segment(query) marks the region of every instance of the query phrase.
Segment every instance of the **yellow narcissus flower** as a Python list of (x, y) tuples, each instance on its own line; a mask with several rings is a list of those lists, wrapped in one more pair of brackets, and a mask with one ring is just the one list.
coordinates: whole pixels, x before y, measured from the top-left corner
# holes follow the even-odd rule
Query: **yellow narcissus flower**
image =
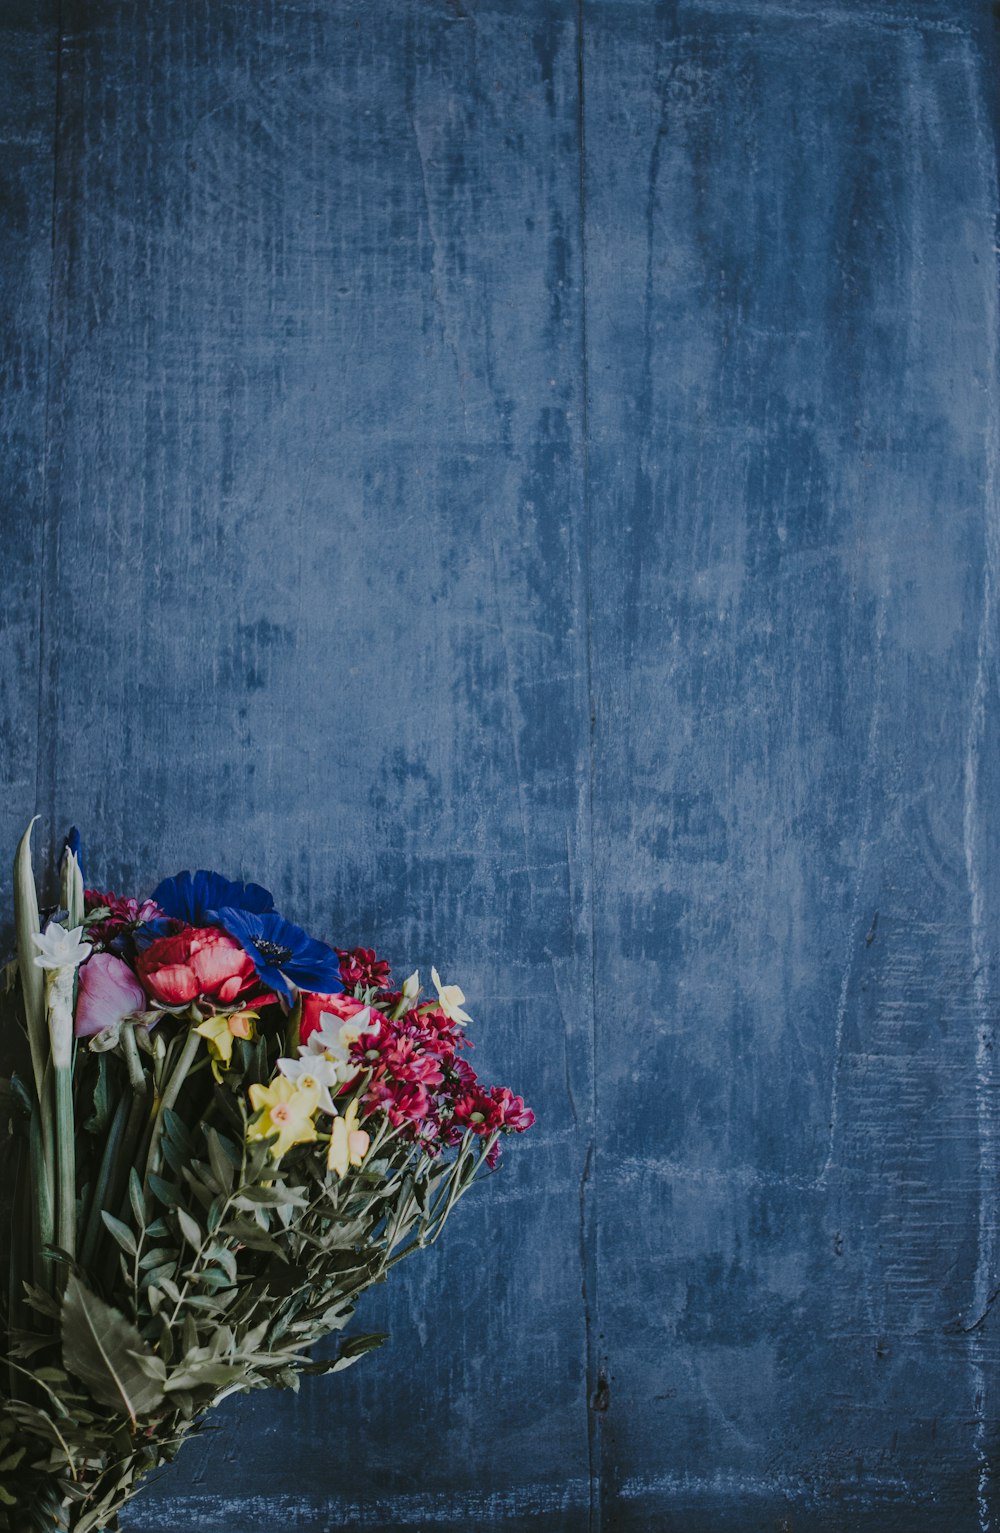
[(358, 1102), (356, 1098), (351, 1103), (345, 1115), (335, 1118), (333, 1122), (327, 1162), (328, 1170), (340, 1177), (345, 1176), (350, 1166), (357, 1167), (361, 1165), (370, 1145), (370, 1135), (358, 1127)]
[(212, 1070), (216, 1080), (221, 1083), (221, 1067), (228, 1067), (231, 1062), (234, 1038), (252, 1040), (255, 1036), (255, 1025), (259, 1015), (256, 1011), (245, 1010), (226, 1015), (213, 1015), (194, 1028), (195, 1032), (206, 1039), (212, 1063)]
[(432, 967), (431, 971), (432, 979), (438, 994), (439, 1004), (446, 1017), (452, 1022), (461, 1023), (471, 1022), (472, 1018), (462, 1009), (465, 998), (464, 993), (458, 985), (449, 985), (443, 986), (436, 968)]
[(280, 1160), (294, 1144), (311, 1142), (317, 1138), (313, 1117), (319, 1106), (319, 1088), (313, 1084), (309, 1086), (277, 1076), (268, 1087), (255, 1083), (248, 1089), (253, 1108), (262, 1115), (248, 1127), (247, 1136), (249, 1140), (262, 1140), (278, 1135), (270, 1152), (276, 1161)]

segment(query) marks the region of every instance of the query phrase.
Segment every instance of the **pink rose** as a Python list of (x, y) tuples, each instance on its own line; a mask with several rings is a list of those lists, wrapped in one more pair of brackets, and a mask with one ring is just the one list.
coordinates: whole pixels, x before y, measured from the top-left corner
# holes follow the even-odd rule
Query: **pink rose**
[(146, 996), (134, 973), (127, 963), (113, 954), (96, 951), (80, 968), (75, 1020), (76, 1037), (90, 1037), (122, 1021), (127, 1016), (146, 1008)]
[(139, 975), (149, 995), (156, 1001), (168, 1006), (182, 1006), (201, 997), (229, 1004), (258, 983), (253, 962), (239, 943), (217, 927), (189, 928), (174, 935), (159, 938), (138, 954), (136, 964)]

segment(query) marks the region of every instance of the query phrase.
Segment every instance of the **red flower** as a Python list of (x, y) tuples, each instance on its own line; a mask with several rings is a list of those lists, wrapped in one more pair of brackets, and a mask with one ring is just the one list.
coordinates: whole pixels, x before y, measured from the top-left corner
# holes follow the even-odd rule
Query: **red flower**
[(197, 929), (188, 927), (176, 934), (157, 939), (136, 956), (136, 969), (149, 995), (163, 1005), (180, 1006), (202, 997), (228, 1005), (258, 984), (252, 960), (239, 943), (218, 928), (210, 927)]
[(481, 1136), (488, 1135), (501, 1126), (500, 1108), (491, 1096), (477, 1085), (455, 1099), (453, 1106), (454, 1123)]
[(84, 892), (84, 911), (88, 914), (97, 909), (106, 907), (110, 913), (107, 917), (87, 929), (87, 937), (96, 945), (100, 946), (111, 942), (113, 938), (139, 924), (163, 916), (160, 908), (151, 900), (139, 901), (129, 896), (118, 896), (111, 891), (103, 892), (87, 888)]
[(302, 1013), (299, 1037), (300, 1044), (305, 1044), (312, 1033), (320, 1029), (322, 1015), (329, 1012), (343, 1021), (349, 1020), (361, 1012), (367, 1009), (363, 1002), (343, 993), (326, 994), (317, 992), (301, 992)]
[(467, 1089), (477, 1083), (478, 1079), (476, 1073), (466, 1060), (457, 1057), (449, 1061), (449, 1068), (459, 1085)]
[(385, 961), (376, 959), (375, 951), (358, 947), (353, 950), (335, 949), (340, 960), (340, 975), (346, 990), (352, 991), (358, 984), (367, 989), (386, 989), (390, 976), (390, 965)]
[(531, 1109), (526, 1108), (522, 1096), (515, 1096), (507, 1087), (493, 1087), (490, 1093), (491, 1098), (499, 1114), (500, 1124), (505, 1128), (520, 1133), (530, 1128), (535, 1123), (535, 1114)]
[(409, 1037), (403, 1036), (396, 1039), (382, 1055), (383, 1064), (395, 1079), (402, 1082), (420, 1082), (427, 1086), (439, 1084), (444, 1080), (439, 1058), (420, 1047), (420, 1043)]
[(390, 1121), (395, 1128), (406, 1124), (416, 1124), (428, 1116), (432, 1105), (429, 1094), (423, 1085), (415, 1083), (406, 1084), (396, 1083), (381, 1077), (373, 1082), (366, 1099), (366, 1110), (370, 1112), (373, 1108), (380, 1107), (385, 1110)]

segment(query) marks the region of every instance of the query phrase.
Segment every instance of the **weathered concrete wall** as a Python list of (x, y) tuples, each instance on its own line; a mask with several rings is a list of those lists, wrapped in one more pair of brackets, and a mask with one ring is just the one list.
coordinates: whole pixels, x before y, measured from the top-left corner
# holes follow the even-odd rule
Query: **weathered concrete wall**
[(1, 17), (4, 462), (3, 847), (37, 806), (52, 845), (70, 820), (84, 827), (93, 879), (142, 888), (192, 862), (258, 877), (314, 929), (461, 977), (477, 1015), (478, 1064), (524, 1089), (540, 1122), (438, 1247), (366, 1304), (393, 1344), (344, 1378), (239, 1402), (130, 1513), (130, 1529), (428, 1528), (775, 1533), (986, 1533), (1000, 1524), (996, 1455), (998, 1089), (997, 365), (995, 51), (979, 0), (703, 0), (659, 5), (642, 0), (184, 0), (140, 8), (113, 0), (18, 4)]

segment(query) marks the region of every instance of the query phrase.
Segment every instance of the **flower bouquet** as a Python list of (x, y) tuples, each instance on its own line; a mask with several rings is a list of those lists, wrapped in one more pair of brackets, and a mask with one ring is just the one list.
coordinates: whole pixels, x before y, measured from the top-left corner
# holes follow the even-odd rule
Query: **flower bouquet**
[(464, 995), (431, 970), (436, 996), (424, 1000), (416, 972), (397, 988), (373, 951), (332, 949), (282, 917), (265, 889), (202, 871), (166, 879), (144, 901), (84, 888), (75, 832), (62, 855), (60, 908), (41, 918), (31, 864), (29, 826), (18, 848), (14, 872), (16, 958), (5, 970), (0, 1021), (10, 1075), (1, 1082), (7, 1174), (3, 1180), (6, 1280), (0, 1289), (4, 1407), (0, 1423), (0, 1525), (17, 1533), (114, 1529), (118, 1511), (148, 1471), (170, 1460), (214, 1405), (233, 1392), (272, 1386), (297, 1388), (300, 1375), (340, 1370), (386, 1339), (380, 1335), (342, 1336), (332, 1356), (312, 1358), (313, 1344), (346, 1326), (360, 1294), (407, 1254), (435, 1242), (458, 1199), (499, 1156), (501, 1136), (529, 1128), (534, 1116), (508, 1089), (483, 1087), (466, 1058)]

